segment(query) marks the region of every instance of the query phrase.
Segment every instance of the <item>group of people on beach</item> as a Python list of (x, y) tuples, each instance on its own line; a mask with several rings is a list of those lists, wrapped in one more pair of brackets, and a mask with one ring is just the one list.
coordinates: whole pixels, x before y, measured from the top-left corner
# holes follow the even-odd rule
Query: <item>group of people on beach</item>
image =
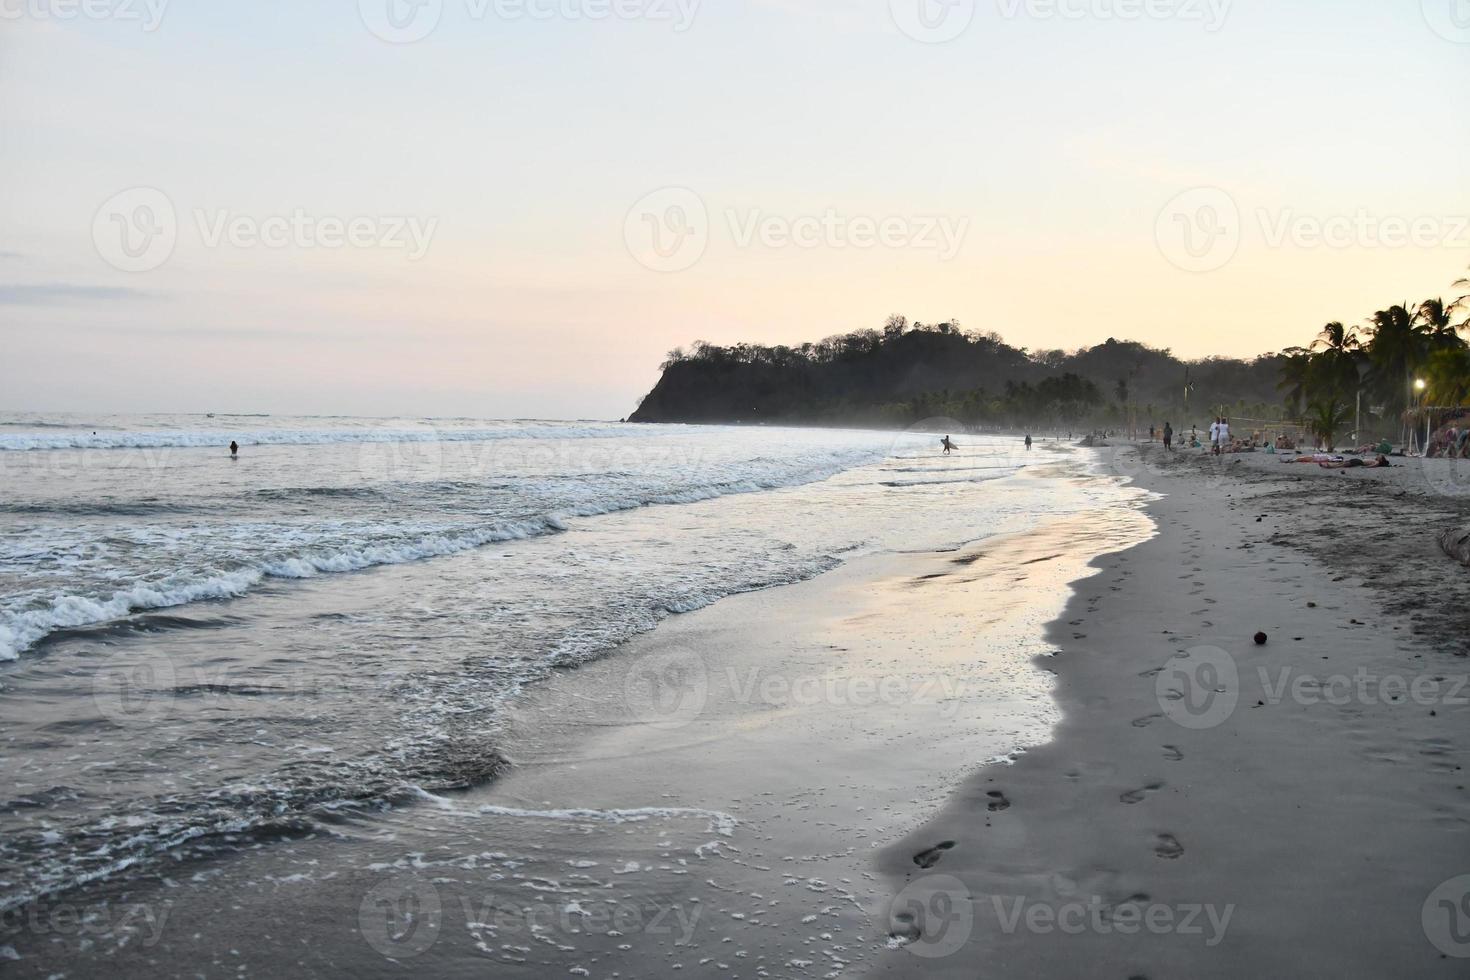
[(1470, 419), (1465, 419), (1463, 425), (1454, 425), (1443, 429), (1430, 440), (1426, 450), (1426, 456), (1433, 458), (1470, 458)]

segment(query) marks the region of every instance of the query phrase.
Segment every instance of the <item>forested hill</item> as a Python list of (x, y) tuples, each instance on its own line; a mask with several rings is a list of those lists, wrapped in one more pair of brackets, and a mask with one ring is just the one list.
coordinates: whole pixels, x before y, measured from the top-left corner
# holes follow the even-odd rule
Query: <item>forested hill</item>
[(998, 335), (966, 332), (953, 323), (926, 325), (892, 317), (883, 329), (859, 331), (796, 347), (747, 345), (720, 347), (698, 342), (690, 351), (674, 350), (662, 367), (662, 376), (629, 420), (639, 422), (755, 422), (843, 425), (903, 426), (943, 416), (974, 425), (1107, 424), (1132, 418), (1144, 425), (1171, 419), (1177, 425), (1199, 424), (1220, 407), (1237, 416), (1278, 418), (1283, 413), (1277, 387), (1283, 356), (1271, 354), (1250, 361), (1216, 358), (1185, 363), (1166, 351), (1114, 339), (1085, 350), (1033, 352), (1008, 346)]

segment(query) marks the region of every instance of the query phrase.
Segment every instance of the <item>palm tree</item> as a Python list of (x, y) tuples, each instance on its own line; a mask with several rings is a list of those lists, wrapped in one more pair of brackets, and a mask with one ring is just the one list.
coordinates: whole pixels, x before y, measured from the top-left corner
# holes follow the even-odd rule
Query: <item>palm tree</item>
[(1309, 424), (1312, 430), (1320, 439), (1324, 448), (1330, 451), (1334, 448), (1336, 434), (1346, 425), (1350, 418), (1349, 406), (1335, 397), (1327, 397), (1312, 404)]
[(1452, 323), (1455, 303), (1446, 304), (1443, 299), (1435, 298), (1426, 301), (1419, 306), (1419, 316), (1427, 335), (1428, 347), (1432, 351), (1461, 348), (1466, 342), (1460, 337), (1457, 326)]
[(1300, 416), (1302, 404), (1306, 397), (1311, 361), (1311, 353), (1307, 348), (1293, 347), (1282, 352), (1285, 356), (1280, 368), (1280, 379), (1276, 388), (1284, 392), (1285, 406), (1290, 416), (1295, 418)]
[(1360, 343), (1355, 329), (1346, 327), (1340, 322), (1333, 321), (1323, 328), (1310, 348), (1314, 353), (1308, 376), (1309, 396), (1315, 399), (1322, 396), (1339, 397), (1355, 396), (1359, 385), (1359, 362), (1362, 358)]
[[(1458, 311), (1470, 314), (1470, 294), (1465, 294), (1457, 298), (1448, 308), (1451, 313)], [(1453, 284), (1455, 288), (1470, 289), (1470, 277), (1459, 279)], [(1470, 315), (1467, 319), (1458, 325), (1460, 329), (1470, 329)]]
[(1425, 369), (1429, 399), (1438, 407), (1458, 407), (1470, 403), (1470, 348), (1463, 346), (1441, 349), (1432, 353)]
[(1346, 327), (1340, 322), (1334, 321), (1325, 325), (1312, 345), (1312, 349), (1345, 354), (1358, 350), (1360, 345), (1356, 329)]
[(1371, 323), (1371, 338), (1366, 348), (1370, 382), (1389, 414), (1401, 415), (1409, 408), (1414, 371), (1423, 363), (1429, 347), (1429, 334), (1410, 304), (1405, 303), (1374, 313)]

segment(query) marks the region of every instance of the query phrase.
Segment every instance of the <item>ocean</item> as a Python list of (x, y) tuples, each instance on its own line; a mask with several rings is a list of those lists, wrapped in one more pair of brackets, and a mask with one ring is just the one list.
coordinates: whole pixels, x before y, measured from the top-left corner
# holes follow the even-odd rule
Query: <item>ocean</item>
[(1117, 481), (1085, 478), (1096, 461), (996, 437), (955, 435), (960, 452), (942, 456), (937, 433), (506, 420), (172, 415), (80, 417), (0, 415), (0, 746), (6, 779), (0, 806), (0, 909), (13, 909), (84, 886), (290, 839), (493, 780), (502, 765), (499, 731), (507, 709), (552, 676), (618, 653), (620, 643), (724, 597), (808, 579), (866, 553), (943, 550), (1119, 503)]

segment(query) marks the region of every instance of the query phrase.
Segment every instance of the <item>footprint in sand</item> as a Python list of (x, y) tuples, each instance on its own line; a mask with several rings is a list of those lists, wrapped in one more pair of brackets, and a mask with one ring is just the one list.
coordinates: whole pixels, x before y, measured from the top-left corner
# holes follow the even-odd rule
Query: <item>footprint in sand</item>
[(1183, 753), (1176, 746), (1170, 745), (1163, 745), (1163, 755), (1166, 760), (1171, 761), (1181, 761), (1184, 757)]
[[(1108, 921), (1113, 922), (1127, 921), (1133, 916), (1129, 913), (1121, 910), (1124, 908), (1146, 906), (1152, 898), (1147, 892), (1136, 892), (1124, 898), (1106, 905), (1101, 910)], [(1136, 907), (1131, 913), (1136, 915)]]
[(1012, 805), (1005, 794), (999, 791), (990, 791), (986, 794), (989, 798), (987, 805), (987, 809), (992, 812), (996, 812), (1006, 810)]
[(1133, 727), (1142, 728), (1148, 727), (1156, 720), (1165, 717), (1160, 713), (1155, 713), (1135, 719), (1131, 723)]
[(1126, 805), (1133, 805), (1141, 802), (1149, 795), (1163, 788), (1164, 782), (1155, 782), (1140, 788), (1122, 793), (1119, 798), (1120, 802)]
[(945, 852), (955, 846), (955, 841), (944, 841), (915, 855), (913, 859), (914, 863), (923, 869), (930, 869), (937, 864)]
[(893, 927), (889, 935), (895, 939), (905, 943), (917, 942), (921, 935), (921, 931), (915, 920), (914, 914), (907, 912), (898, 912), (893, 915), (892, 920)]
[(1157, 856), (1171, 860), (1179, 858), (1184, 853), (1184, 849), (1176, 837), (1171, 834), (1164, 833), (1157, 835), (1154, 850)]

